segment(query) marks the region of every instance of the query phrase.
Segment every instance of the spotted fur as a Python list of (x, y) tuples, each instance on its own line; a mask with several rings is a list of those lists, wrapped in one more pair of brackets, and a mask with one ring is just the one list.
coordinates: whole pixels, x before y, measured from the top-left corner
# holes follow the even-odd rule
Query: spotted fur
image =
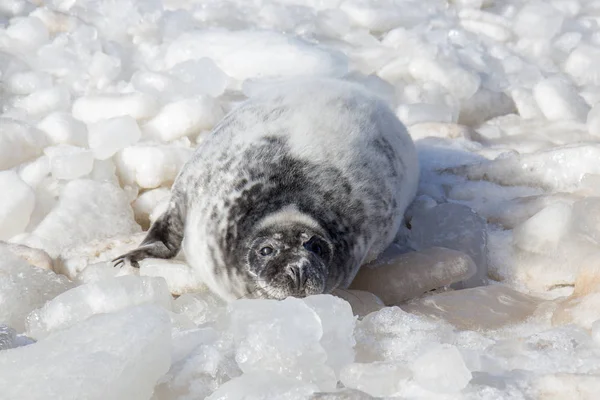
[(179, 174), (173, 186), (170, 207), (153, 225), (141, 246), (116, 260), (136, 262), (146, 257), (170, 258), (177, 254), (182, 245), (188, 262), (211, 289), (227, 300), (242, 296), (281, 297), (260, 289), (248, 259), (248, 248), (261, 229), (272, 230), (289, 223), (323, 237), (331, 244), (331, 257), (314, 274), (322, 274), (324, 285), (319, 291), (327, 292), (350, 283), (361, 265), (376, 258), (392, 241), (400, 226), (404, 211), (415, 195), (418, 179), (418, 163), (414, 146), (405, 128), (386, 105), (357, 85), (333, 80), (303, 80), (272, 87), (250, 99), (228, 114), (203, 142)]

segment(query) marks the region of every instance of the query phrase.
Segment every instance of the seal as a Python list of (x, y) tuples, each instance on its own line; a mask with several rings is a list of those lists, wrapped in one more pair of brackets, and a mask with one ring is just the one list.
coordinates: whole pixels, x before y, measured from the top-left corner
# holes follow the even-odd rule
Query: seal
[(167, 210), (153, 224), (138, 248), (115, 259), (116, 265), (127, 262), (135, 266), (145, 257), (170, 258), (176, 256), (182, 247), (187, 261), (209, 289), (227, 301), (242, 297), (282, 299), (289, 296), (302, 297), (349, 286), (362, 264), (372, 261), (392, 243), (402, 223), (405, 210), (415, 196), (419, 178), (418, 160), (414, 145), (405, 127), (383, 101), (358, 84), (332, 79), (299, 79), (269, 86), (239, 105), (226, 116), (201, 143), (174, 181)]

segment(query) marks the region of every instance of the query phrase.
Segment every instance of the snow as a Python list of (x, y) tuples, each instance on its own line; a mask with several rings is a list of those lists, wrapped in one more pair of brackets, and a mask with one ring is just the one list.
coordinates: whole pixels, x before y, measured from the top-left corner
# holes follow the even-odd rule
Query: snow
[[(374, 397), (496, 399), (596, 399), (600, 380), (600, 96), (598, 2), (579, 0), (286, 0), (193, 2), (176, 0), (132, 1), (40, 1), (0, 0), (0, 78), (2, 82), (0, 134), (0, 397), (10, 399), (56, 398), (181, 400), (188, 399), (369, 399)], [(419, 152), (422, 179), (395, 246), (362, 270), (350, 288), (304, 299), (222, 301), (193, 276), (183, 254), (172, 260), (144, 260), (139, 268), (114, 268), (109, 260), (138, 246), (151, 223), (165, 210), (171, 184), (196, 147), (235, 105), (265, 86), (291, 77), (332, 76), (360, 83), (381, 97), (407, 126)]]

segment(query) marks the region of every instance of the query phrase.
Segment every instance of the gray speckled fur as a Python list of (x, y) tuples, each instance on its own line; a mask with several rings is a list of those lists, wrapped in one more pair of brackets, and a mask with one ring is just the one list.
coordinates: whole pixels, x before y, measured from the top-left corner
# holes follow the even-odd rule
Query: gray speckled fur
[(376, 258), (392, 241), (402, 222), (404, 211), (415, 195), (418, 179), (418, 163), (414, 146), (405, 128), (386, 105), (357, 85), (345, 82), (318, 79), (296, 81), (268, 89), (233, 110), (203, 141), (178, 176), (173, 186), (171, 202), (166, 212), (154, 224), (140, 247), (118, 259), (135, 262), (146, 257), (170, 258), (176, 255), (182, 243), (187, 260), (211, 290), (228, 300), (247, 295), (253, 290), (253, 276), (248, 270), (245, 247), (258, 227), (268, 218), (277, 221), (305, 219), (324, 232), (334, 246), (324, 292), (349, 284), (362, 264)]

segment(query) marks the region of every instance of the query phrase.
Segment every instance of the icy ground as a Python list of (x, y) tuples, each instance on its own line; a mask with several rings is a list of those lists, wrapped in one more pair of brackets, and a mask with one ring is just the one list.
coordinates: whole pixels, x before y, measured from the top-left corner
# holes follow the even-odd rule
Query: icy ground
[[(600, 389), (600, 1), (596, 0), (254, 0), (146, 0), (0, 0), (0, 97), (0, 252), (0, 399), (368, 399), (374, 397), (416, 399), (598, 399)], [(281, 301), (241, 300), (226, 306), (205, 291), (182, 260), (144, 262), (140, 271), (113, 269), (107, 260), (135, 246), (163, 208), (170, 183), (195, 146), (231, 107), (271, 79), (301, 75), (341, 77), (363, 83), (388, 101), (408, 127), (418, 146), (423, 170), (419, 196), (408, 212), (412, 252), (359, 276), (353, 291), (331, 295)]]

